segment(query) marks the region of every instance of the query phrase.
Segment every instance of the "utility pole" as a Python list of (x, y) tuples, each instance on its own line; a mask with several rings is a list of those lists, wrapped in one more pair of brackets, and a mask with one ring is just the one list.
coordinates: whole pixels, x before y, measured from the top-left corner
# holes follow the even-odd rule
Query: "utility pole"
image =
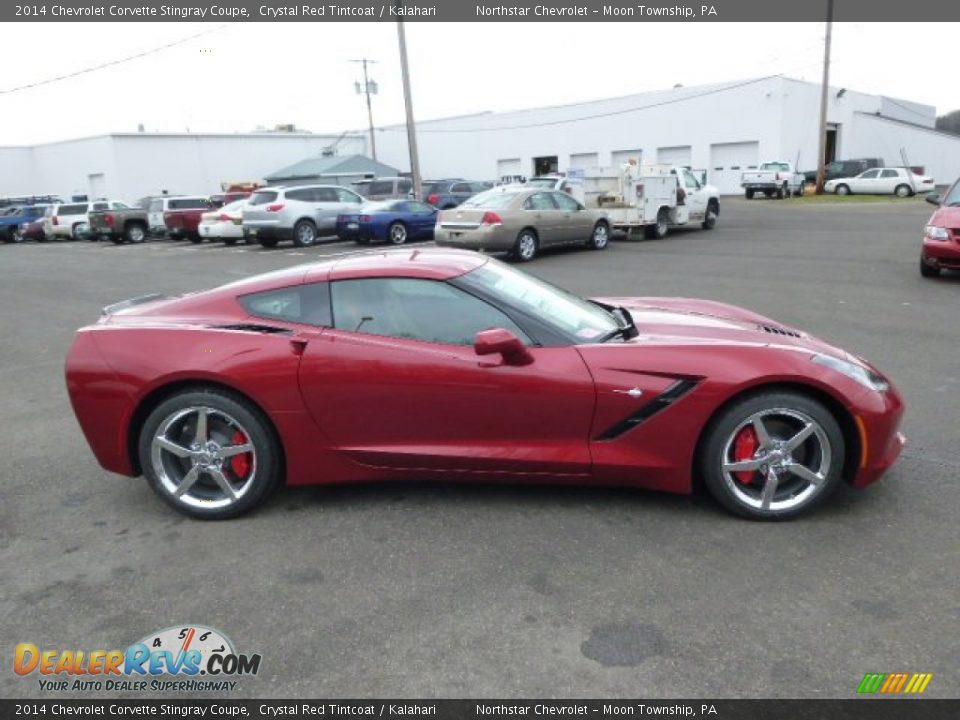
[[(412, 103), (412, 98), (406, 47), (404, 24), (402, 20), (398, 20), (397, 25), (406, 117), (408, 143), (412, 178), (414, 197), (418, 200), (422, 200), (422, 186), (420, 172), (416, 133)], [(400, 10), (403, 6), (403, 0), (395, 0), (395, 6)]]
[(372, 159), (376, 161), (377, 157), (374, 126), (372, 113), (371, 94), (377, 94), (378, 88), (375, 81), (370, 81), (368, 77), (368, 63), (374, 64), (378, 61), (368, 59), (365, 57), (358, 60), (351, 60), (350, 62), (357, 63), (361, 63), (363, 68), (363, 89), (361, 90), (359, 83), (355, 83), (356, 89), (358, 94), (362, 92), (366, 97), (366, 102), (368, 114), (369, 129)]
[(824, 194), (826, 141), (827, 135), (827, 116), (829, 88), (829, 73), (834, 0), (828, 0), (827, 9), (827, 17), (824, 52), (823, 75), (821, 97), (817, 175), (815, 194), (820, 195)]

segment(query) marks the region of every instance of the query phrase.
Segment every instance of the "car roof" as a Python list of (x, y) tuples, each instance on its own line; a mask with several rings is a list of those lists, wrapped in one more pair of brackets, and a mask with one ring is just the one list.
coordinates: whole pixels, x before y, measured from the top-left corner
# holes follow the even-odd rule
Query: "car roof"
[(380, 277), (398, 277), (446, 280), (465, 274), (485, 264), (489, 258), (476, 252), (449, 248), (419, 248), (415, 249), (393, 249), (350, 254), (331, 261), (319, 263), (306, 274), (305, 281), (358, 279)]

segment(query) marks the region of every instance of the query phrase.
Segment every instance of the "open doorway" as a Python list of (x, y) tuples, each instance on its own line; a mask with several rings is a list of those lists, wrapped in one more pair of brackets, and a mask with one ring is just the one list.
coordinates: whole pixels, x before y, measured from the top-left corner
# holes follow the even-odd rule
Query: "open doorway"
[(558, 172), (559, 165), (558, 162), (558, 156), (546, 156), (542, 157), (537, 157), (533, 158), (533, 172), (534, 176), (546, 175)]
[(824, 163), (827, 164), (837, 159), (837, 155), (839, 144), (839, 132), (840, 128), (839, 124), (829, 123), (826, 129), (826, 140), (824, 148)]

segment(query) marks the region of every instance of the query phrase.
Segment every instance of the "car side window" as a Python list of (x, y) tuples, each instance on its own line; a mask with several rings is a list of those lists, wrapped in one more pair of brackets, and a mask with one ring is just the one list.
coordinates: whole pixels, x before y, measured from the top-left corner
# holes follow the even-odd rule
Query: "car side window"
[(529, 210), (551, 210), (556, 209), (556, 206), (548, 193), (536, 193), (528, 198), (524, 203), (524, 209)]
[(699, 189), (700, 185), (698, 181), (693, 174), (689, 171), (685, 170), (683, 174), (685, 187), (689, 189), (695, 190)]
[(882, 171), (880, 177), (885, 178), (895, 178), (899, 177), (899, 172), (894, 169), (886, 169)]
[(345, 189), (339, 188), (335, 191), (340, 202), (354, 204), (358, 204), (362, 203), (362, 198), (357, 194)]
[(553, 200), (561, 210), (568, 211), (577, 211), (581, 209), (581, 205), (575, 199), (564, 193), (553, 193)]
[(476, 332), (491, 328), (506, 328), (530, 345), (530, 340), (510, 318), (490, 304), (444, 282), (412, 278), (373, 278), (337, 281), (332, 284), (332, 294), (334, 326), (339, 330), (453, 345), (472, 345)]
[(433, 207), (422, 202), (416, 201), (411, 201), (407, 203), (407, 211), (419, 214), (431, 214), (435, 211)]
[(880, 170), (870, 170), (863, 173), (859, 176), (862, 179), (874, 179), (878, 177)]
[(458, 193), (473, 192), (471, 187), (469, 183), (457, 183), (452, 185), (450, 191), (452, 193)]
[(251, 294), (240, 297), (239, 301), (251, 316), (267, 319), (274, 319), (297, 323), (328, 327), (332, 326), (329, 283), (317, 282)]
[(96, 211), (105, 210), (108, 208), (108, 204), (105, 202), (99, 202), (93, 204), (93, 210)]
[(286, 199), (301, 201), (310, 202), (315, 200), (313, 188), (300, 188), (286, 191), (285, 196)]
[(316, 202), (329, 203), (339, 203), (339, 196), (334, 188), (316, 188), (314, 190)]

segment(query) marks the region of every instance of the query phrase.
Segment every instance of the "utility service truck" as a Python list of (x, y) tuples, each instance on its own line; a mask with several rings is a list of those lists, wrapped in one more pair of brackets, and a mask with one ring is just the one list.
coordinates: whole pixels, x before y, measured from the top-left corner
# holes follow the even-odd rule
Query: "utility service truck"
[(615, 167), (591, 168), (582, 170), (584, 203), (587, 207), (601, 209), (607, 212), (612, 229), (622, 231), (632, 238), (642, 230), (646, 238), (664, 238), (670, 227), (680, 227), (698, 223), (705, 229), (714, 228), (720, 212), (718, 189), (702, 182), (688, 168), (666, 165), (643, 165), (631, 161)]

